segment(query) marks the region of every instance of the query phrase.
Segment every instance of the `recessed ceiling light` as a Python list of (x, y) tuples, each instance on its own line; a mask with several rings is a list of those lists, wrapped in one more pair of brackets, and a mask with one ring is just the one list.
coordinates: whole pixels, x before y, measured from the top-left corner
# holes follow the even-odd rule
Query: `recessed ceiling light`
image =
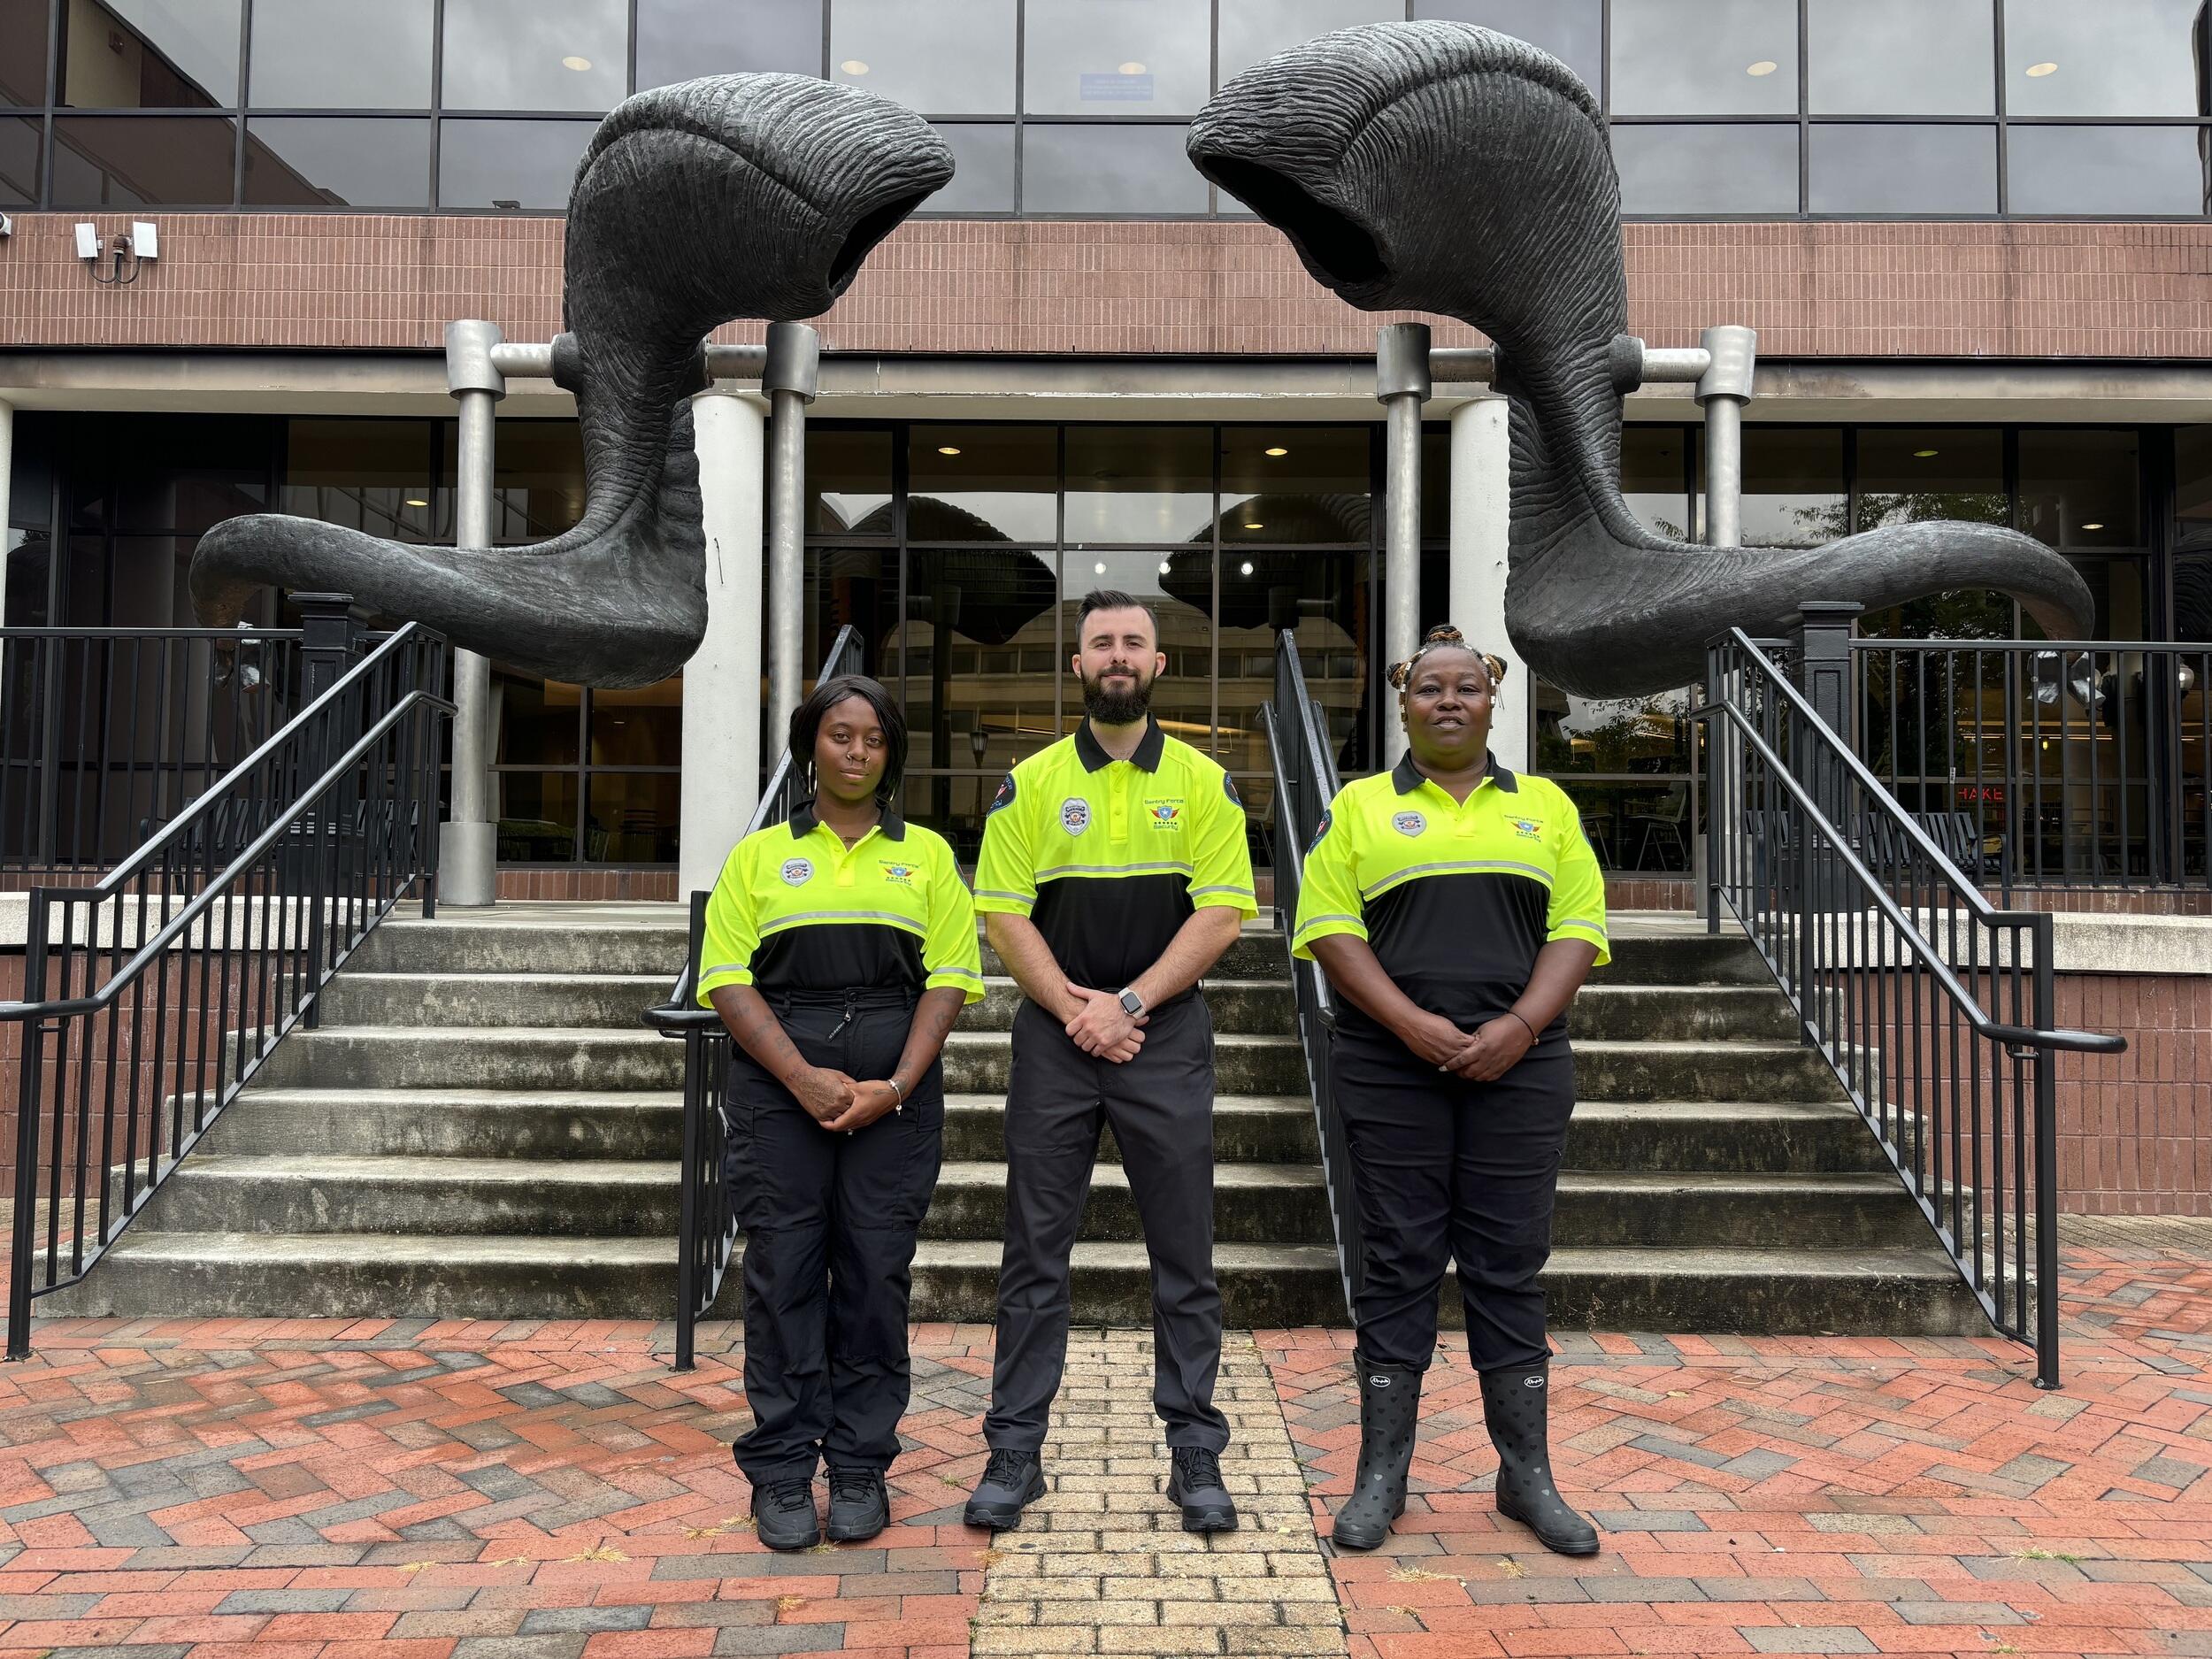
[(429, 503), (426, 499), (411, 497), (404, 500), (404, 505), (410, 508), (420, 509), (426, 508)]
[(1246, 576), (1253, 575), (1254, 566), (1250, 561), (1244, 561), (1240, 566), (1240, 573)]
[(963, 452), (958, 446), (942, 445), (938, 447), (938, 453), (949, 457), (957, 457)]
[(1916, 458), (1927, 458), (1935, 457), (1939, 452), (1936, 449), (1918, 449), (1912, 453)]
[(1244, 521), (1243, 527), (1248, 530), (1258, 530), (1265, 527), (1262, 521)]
[(2059, 65), (2055, 62), (2047, 60), (2028, 66), (2024, 72), (2029, 78), (2040, 78), (2055, 73)]
[(1104, 574), (1106, 567), (1102, 560), (1094, 563), (1094, 570), (1095, 574)]
[(1763, 77), (1773, 73), (1778, 67), (1777, 61), (1763, 59), (1753, 62), (1747, 66), (1746, 74), (1754, 77)]
[(1147, 73), (1147, 65), (1141, 62), (1131, 61), (1118, 65), (1118, 73), (1125, 75), (1141, 75)]
[(1271, 457), (1280, 457), (1286, 456), (1288, 452), (1286, 447), (1280, 446), (1272, 446), (1264, 450), (1265, 455)]
[(2100, 531), (2105, 528), (2105, 525), (2100, 521), (2098, 522), (2084, 522), (2079, 527), (2085, 531)]
[(867, 62), (855, 58), (844, 60), (840, 65), (841, 72), (849, 76), (864, 76), (871, 71)]
[(578, 72), (585, 72), (590, 70), (594, 65), (589, 58), (578, 55), (568, 55), (561, 60), (564, 66), (572, 71)]
[(1159, 573), (1165, 575), (1171, 573), (1171, 562), (1164, 558), (1159, 565)]

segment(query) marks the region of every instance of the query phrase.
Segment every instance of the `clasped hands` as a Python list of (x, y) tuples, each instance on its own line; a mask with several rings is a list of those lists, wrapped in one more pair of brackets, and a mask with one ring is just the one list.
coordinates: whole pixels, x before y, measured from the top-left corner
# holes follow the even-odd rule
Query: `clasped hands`
[(834, 1068), (810, 1067), (791, 1084), (792, 1093), (804, 1109), (826, 1132), (849, 1133), (868, 1125), (897, 1109), (902, 1103), (901, 1093), (887, 1079), (860, 1081)]
[(1425, 1063), (1468, 1080), (1490, 1081), (1502, 1078), (1534, 1046), (1534, 1036), (1526, 1024), (1517, 1015), (1507, 1013), (1487, 1022), (1470, 1034), (1443, 1016), (1421, 1010), (1400, 1034), (1409, 1048)]
[(1076, 1010), (1064, 1020), (1064, 1033), (1084, 1053), (1122, 1064), (1133, 1058), (1142, 1046), (1148, 1015), (1131, 1016), (1121, 1003), (1118, 994), (1083, 987), (1070, 981), (1065, 986)]

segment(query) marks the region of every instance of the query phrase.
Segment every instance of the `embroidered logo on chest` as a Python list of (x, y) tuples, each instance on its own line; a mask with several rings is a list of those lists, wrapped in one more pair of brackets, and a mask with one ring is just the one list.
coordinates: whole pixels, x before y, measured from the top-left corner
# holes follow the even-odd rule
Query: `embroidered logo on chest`
[(781, 878), (786, 884), (795, 887), (805, 884), (814, 874), (814, 867), (810, 861), (802, 856), (786, 860), (781, 868)]
[(1392, 819), (1393, 827), (1400, 833), (1409, 837), (1418, 837), (1427, 827), (1425, 816), (1417, 810), (1405, 810), (1395, 813)]
[(1148, 800), (1146, 803), (1147, 820), (1155, 830), (1171, 831), (1180, 827), (1183, 820), (1184, 803), (1180, 798)]
[(1064, 832), (1071, 836), (1080, 836), (1089, 826), (1091, 813), (1089, 802), (1079, 796), (1064, 800), (1060, 809), (1060, 820)]
[(888, 883), (907, 887), (911, 887), (916, 869), (913, 865), (896, 862), (880, 861), (879, 865), (884, 879)]
[(1515, 818), (1508, 820), (1518, 836), (1526, 839), (1540, 839), (1541, 820)]

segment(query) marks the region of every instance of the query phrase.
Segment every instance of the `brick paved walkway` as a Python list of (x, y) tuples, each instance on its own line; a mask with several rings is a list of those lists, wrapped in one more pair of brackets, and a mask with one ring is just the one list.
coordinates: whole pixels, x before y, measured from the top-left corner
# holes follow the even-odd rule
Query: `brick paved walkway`
[(979, 1468), (988, 1333), (930, 1326), (917, 1333), (917, 1402), (893, 1481), (895, 1525), (873, 1545), (774, 1555), (753, 1540), (726, 1442), (745, 1419), (726, 1329), (710, 1330), (696, 1374), (667, 1371), (665, 1326), (398, 1322), (48, 1322), (33, 1363), (0, 1369), (0, 1656), (104, 1652), (221, 1659), (481, 1659), (485, 1655), (868, 1654), (1345, 1653), (1368, 1659), (1462, 1655), (1835, 1652), (2212, 1655), (2212, 1255), (2110, 1240), (2070, 1244), (2068, 1388), (2038, 1394), (2018, 1350), (1998, 1341), (1753, 1340), (1603, 1335), (1563, 1339), (1556, 1405), (1561, 1473), (1609, 1530), (1604, 1555), (1578, 1563), (1547, 1555), (1489, 1509), (1487, 1448), (1471, 1377), (1448, 1353), (1432, 1379), (1413, 1510), (1386, 1552), (1333, 1562), (1314, 1532), (1348, 1477), (1357, 1430), (1340, 1332), (1233, 1336), (1223, 1372), (1246, 1529), (1228, 1539), (1187, 1540), (1157, 1493), (1164, 1462), (1148, 1412), (1148, 1339), (1079, 1333), (1048, 1462), (1056, 1484), (1032, 1529), (993, 1541), (959, 1526), (959, 1502)]

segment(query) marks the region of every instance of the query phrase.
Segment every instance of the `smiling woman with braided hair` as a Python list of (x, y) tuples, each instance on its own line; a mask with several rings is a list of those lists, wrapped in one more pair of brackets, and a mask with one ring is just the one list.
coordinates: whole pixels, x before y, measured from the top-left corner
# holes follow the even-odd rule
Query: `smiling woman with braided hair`
[(1317, 963), (1343, 1003), (1328, 1062), (1362, 1213), (1363, 1278), (1355, 1309), (1363, 1434), (1356, 1488), (1333, 1524), (1339, 1547), (1375, 1548), (1403, 1510), (1423, 1378), (1437, 1347), (1439, 1292), (1447, 1261), (1455, 1258), (1488, 1431), (1500, 1456), (1496, 1506), (1561, 1554), (1594, 1554), (1595, 1530), (1558, 1495), (1548, 1460), (1546, 1307), (1536, 1279), (1548, 1255), (1557, 1176), (1575, 1087), (1563, 1015), (1592, 967), (1608, 959), (1602, 880), (1572, 803), (1555, 783), (1509, 772), (1487, 750), (1502, 664), (1446, 626), (1432, 629), (1413, 658), (1391, 669), (1409, 750), (1392, 771), (1351, 782), (1333, 800), (1304, 863), (1294, 951)]

